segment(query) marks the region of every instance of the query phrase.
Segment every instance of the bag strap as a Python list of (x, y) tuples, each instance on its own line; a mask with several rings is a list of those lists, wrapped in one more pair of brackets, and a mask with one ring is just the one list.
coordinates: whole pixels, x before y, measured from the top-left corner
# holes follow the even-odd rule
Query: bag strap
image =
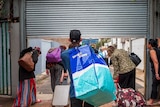
[(115, 85), (116, 83), (117, 89), (121, 89), (120, 90), (122, 89), (119, 84), (119, 83), (116, 82)]
[(48, 53), (50, 53), (56, 49), (54, 48), (50, 48), (48, 51)]

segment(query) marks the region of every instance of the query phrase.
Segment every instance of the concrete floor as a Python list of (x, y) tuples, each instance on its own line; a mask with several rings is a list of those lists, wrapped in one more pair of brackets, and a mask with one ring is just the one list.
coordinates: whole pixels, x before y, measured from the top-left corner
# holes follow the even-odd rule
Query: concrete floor
[[(41, 103), (37, 103), (31, 106), (32, 107), (52, 107), (52, 98), (53, 96), (50, 85), (50, 77), (45, 74), (43, 74), (41, 75), (35, 78), (37, 78), (37, 98), (41, 99), (42, 101)], [(136, 73), (137, 75), (136, 84), (137, 82), (136, 86), (137, 90), (139, 90), (143, 95), (144, 91), (144, 82), (143, 77), (144, 79), (144, 73), (141, 71), (137, 71)], [(4, 96), (0, 96), (0, 107), (11, 107), (13, 103), (13, 99), (9, 97)], [(112, 107), (112, 102), (101, 106), (99, 107)]]

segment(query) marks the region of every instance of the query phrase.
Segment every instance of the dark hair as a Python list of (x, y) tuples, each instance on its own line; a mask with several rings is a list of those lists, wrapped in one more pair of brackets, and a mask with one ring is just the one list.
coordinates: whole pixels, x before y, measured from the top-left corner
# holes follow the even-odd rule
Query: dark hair
[(40, 54), (41, 54), (41, 50), (40, 47), (34, 47), (35, 50)]
[(66, 50), (66, 46), (64, 45), (62, 45), (58, 46), (62, 49), (60, 50)]
[(157, 40), (151, 39), (150, 38), (148, 43), (153, 47), (157, 48), (158, 47)]
[(75, 43), (80, 41), (81, 36), (81, 32), (78, 30), (71, 30), (70, 33), (70, 39), (72, 43)]
[(108, 46), (107, 50), (111, 52), (112, 54), (114, 52), (115, 48), (114, 46)]

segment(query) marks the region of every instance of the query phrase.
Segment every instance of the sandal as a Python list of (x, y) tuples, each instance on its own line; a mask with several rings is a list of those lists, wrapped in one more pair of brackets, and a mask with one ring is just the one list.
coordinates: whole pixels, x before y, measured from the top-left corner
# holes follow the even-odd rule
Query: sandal
[(36, 103), (39, 103), (43, 101), (39, 99), (38, 99), (37, 98)]
[(160, 101), (153, 103), (152, 105), (156, 106), (160, 105)]
[(154, 104), (149, 101), (146, 101), (146, 105), (150, 106)]

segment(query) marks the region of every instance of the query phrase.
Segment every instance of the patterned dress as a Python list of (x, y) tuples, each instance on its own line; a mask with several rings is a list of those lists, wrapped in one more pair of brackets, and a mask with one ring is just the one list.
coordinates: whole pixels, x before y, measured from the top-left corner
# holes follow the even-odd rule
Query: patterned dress
[(32, 57), (34, 64), (34, 70), (30, 72), (29, 72), (21, 66), (19, 64), (19, 81), (17, 89), (17, 94), (12, 106), (13, 107), (27, 107), (35, 103), (36, 103), (36, 89), (35, 76), (34, 72), (35, 70), (35, 66), (38, 60), (38, 52), (37, 50), (33, 50), (32, 47), (29, 47), (29, 48), (22, 50), (22, 52), (20, 54), (20, 58), (24, 56), (25, 53), (33, 51), (31, 52), (33, 52)]

